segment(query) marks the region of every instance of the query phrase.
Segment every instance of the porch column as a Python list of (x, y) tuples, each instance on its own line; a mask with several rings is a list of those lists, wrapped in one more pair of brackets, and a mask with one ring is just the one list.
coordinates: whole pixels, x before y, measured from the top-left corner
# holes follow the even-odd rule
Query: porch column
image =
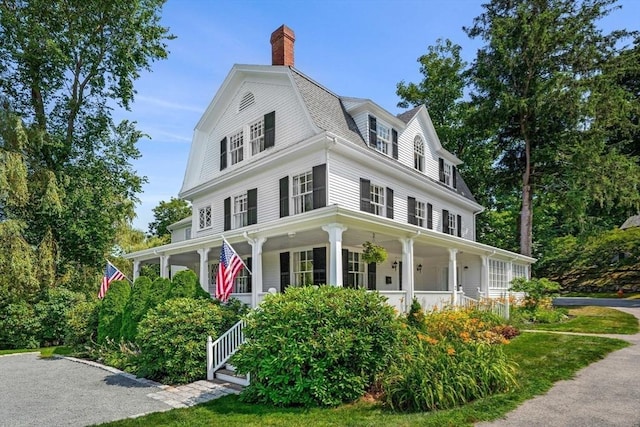
[(457, 276), (457, 256), (458, 250), (450, 247), (449, 252), (448, 275), (448, 282), (449, 290), (453, 292), (453, 298), (452, 302), (455, 307), (458, 303)]
[(480, 292), (485, 298), (489, 297), (488, 289), (489, 277), (489, 260), (487, 255), (482, 255), (481, 258), (482, 263), (480, 281)]
[(247, 238), (247, 239), (252, 248), (251, 287), (252, 296), (251, 297), (251, 306), (254, 308), (258, 306), (258, 294), (263, 288), (262, 261), (262, 248), (267, 239), (263, 237), (253, 238)]
[(200, 284), (202, 288), (205, 292), (209, 293), (209, 273), (208, 256), (211, 248), (203, 248), (196, 250), (200, 256), (199, 267), (199, 276)]
[(135, 282), (139, 276), (140, 272), (140, 261), (136, 260), (135, 260), (133, 262), (133, 281)]
[(403, 262), (402, 267), (402, 275), (406, 282), (406, 291), (405, 312), (408, 312), (414, 296), (414, 261), (414, 240), (410, 238), (399, 239), (402, 244), (402, 258)]
[(163, 278), (170, 278), (170, 266), (169, 262), (170, 256), (168, 255), (161, 255), (160, 258), (160, 277)]
[(328, 233), (329, 237), (330, 248), (328, 270), (329, 268), (329, 284), (341, 287), (343, 286), (343, 277), (342, 272), (343, 268), (342, 263), (342, 233), (347, 230), (347, 227), (337, 223), (333, 223), (322, 226), (322, 229)]

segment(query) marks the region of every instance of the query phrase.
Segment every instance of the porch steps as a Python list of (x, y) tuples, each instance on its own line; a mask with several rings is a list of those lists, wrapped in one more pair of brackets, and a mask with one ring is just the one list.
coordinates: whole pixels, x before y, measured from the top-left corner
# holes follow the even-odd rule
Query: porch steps
[(241, 375), (236, 373), (235, 367), (229, 364), (225, 364), (223, 368), (216, 371), (214, 375), (215, 379), (219, 380), (240, 386), (245, 387), (249, 385), (249, 381), (245, 375)]

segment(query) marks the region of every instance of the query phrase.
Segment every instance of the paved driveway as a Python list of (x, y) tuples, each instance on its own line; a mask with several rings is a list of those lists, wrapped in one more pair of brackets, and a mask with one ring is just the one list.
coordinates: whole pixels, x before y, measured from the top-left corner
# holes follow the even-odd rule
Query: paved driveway
[(172, 408), (168, 404), (146, 395), (160, 391), (157, 387), (143, 384), (120, 374), (115, 374), (99, 368), (65, 359), (41, 359), (38, 354), (20, 354), (0, 357), (0, 426), (5, 427), (53, 425), (51, 426), (82, 426), (116, 420), (144, 413), (167, 410)]

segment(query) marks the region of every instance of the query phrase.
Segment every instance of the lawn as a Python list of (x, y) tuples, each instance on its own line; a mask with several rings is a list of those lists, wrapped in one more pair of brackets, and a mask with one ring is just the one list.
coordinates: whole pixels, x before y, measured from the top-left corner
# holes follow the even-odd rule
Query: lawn
[(632, 292), (624, 293), (622, 297), (618, 296), (618, 294), (614, 292), (587, 293), (583, 292), (570, 292), (559, 296), (564, 297), (577, 297), (600, 298), (604, 298), (627, 299), (636, 299), (640, 298), (640, 293), (636, 292)]
[(387, 411), (377, 403), (365, 400), (335, 408), (279, 408), (262, 405), (251, 405), (240, 402), (238, 396), (229, 396), (190, 408), (151, 414), (143, 417), (104, 424), (110, 426), (145, 426), (149, 425), (202, 426), (218, 425), (231, 426), (346, 426), (468, 426), (479, 421), (499, 418), (515, 408), (522, 402), (549, 389), (555, 381), (571, 378), (581, 368), (604, 357), (608, 353), (629, 345), (625, 341), (596, 337), (535, 333), (524, 333), (504, 348), (519, 365), (518, 373), (519, 387), (511, 392), (497, 395), (477, 401), (456, 409), (426, 413), (402, 414)]
[(568, 308), (569, 319), (565, 322), (545, 324), (530, 324), (522, 327), (529, 329), (570, 332), (612, 334), (636, 334), (639, 330), (638, 319), (632, 315), (615, 309), (604, 307), (586, 306), (588, 307), (574, 307)]
[(48, 358), (53, 356), (54, 354), (59, 355), (67, 355), (71, 354), (71, 349), (63, 346), (58, 346), (56, 347), (50, 347), (31, 349), (14, 349), (0, 350), (0, 356), (3, 355), (22, 353), (36, 352), (40, 352), (41, 357)]

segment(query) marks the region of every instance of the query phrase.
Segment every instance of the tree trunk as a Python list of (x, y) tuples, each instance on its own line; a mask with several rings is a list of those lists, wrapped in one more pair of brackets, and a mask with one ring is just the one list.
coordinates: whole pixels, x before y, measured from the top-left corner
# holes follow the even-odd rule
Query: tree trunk
[[(520, 253), (527, 256), (532, 256), (532, 232), (533, 214), (532, 201), (533, 197), (531, 186), (531, 178), (532, 174), (531, 165), (531, 147), (529, 139), (525, 137), (525, 169), (523, 174), (522, 197), (522, 207), (520, 215)], [(524, 125), (520, 126), (524, 131)]]

